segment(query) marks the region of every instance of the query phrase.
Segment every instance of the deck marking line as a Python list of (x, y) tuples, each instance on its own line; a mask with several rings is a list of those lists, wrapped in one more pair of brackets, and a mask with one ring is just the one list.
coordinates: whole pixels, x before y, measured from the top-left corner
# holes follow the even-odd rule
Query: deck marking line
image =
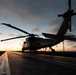
[(10, 71), (8, 59), (7, 52), (4, 54), (4, 57), (0, 66), (0, 75), (10, 75)]
[(0, 66), (2, 62), (4, 57), (5, 53), (1, 55), (0, 58)]

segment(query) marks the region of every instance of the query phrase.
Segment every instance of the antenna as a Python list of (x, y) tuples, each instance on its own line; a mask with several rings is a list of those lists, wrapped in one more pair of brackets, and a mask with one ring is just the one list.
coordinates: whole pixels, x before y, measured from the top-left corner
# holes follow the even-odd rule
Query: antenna
[(63, 53), (65, 49), (64, 44), (64, 40), (63, 42)]

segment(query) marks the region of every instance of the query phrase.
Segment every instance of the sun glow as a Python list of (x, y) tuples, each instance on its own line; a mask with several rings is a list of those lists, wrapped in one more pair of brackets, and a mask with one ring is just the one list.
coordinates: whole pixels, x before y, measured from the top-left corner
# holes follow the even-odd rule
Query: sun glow
[[(21, 51), (22, 49), (23, 41), (21, 40), (22, 41), (19, 40), (17, 41), (2, 42), (0, 44), (0, 51), (3, 51), (1, 50), (6, 51), (8, 50), (13, 51)], [(63, 46), (62, 41), (61, 43), (52, 47), (54, 49), (57, 51), (63, 51)], [(65, 43), (64, 46), (65, 47), (64, 50), (67, 51), (76, 51), (76, 48), (71, 48), (73, 47), (66, 44), (68, 43)], [(47, 48), (42, 48), (38, 50), (40, 51), (51, 51), (51, 50), (48, 46)]]
[(5, 50), (3, 51), (10, 50), (10, 51), (17, 50), (21, 50), (22, 46), (22, 43), (18, 42), (14, 41), (16, 42), (1, 42), (0, 46), (0, 50)]

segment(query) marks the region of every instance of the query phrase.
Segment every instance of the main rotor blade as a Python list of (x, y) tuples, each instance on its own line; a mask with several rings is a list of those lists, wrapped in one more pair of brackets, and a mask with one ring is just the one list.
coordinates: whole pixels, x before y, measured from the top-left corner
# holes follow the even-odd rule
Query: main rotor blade
[[(68, 0), (69, 11), (71, 11), (71, 0)], [(70, 18), (69, 27), (69, 31), (71, 31), (71, 16)]]
[(71, 0), (68, 0), (69, 11), (70, 10), (71, 12)]
[(1, 40), (1, 42), (11, 40), (21, 38), (28, 37), (26, 36), (17, 36), (19, 37), (15, 37), (6, 39)]
[(21, 29), (11, 25), (12, 24), (2, 23), (0, 24), (5, 25), (12, 28), (22, 32), (26, 34), (31, 34)]

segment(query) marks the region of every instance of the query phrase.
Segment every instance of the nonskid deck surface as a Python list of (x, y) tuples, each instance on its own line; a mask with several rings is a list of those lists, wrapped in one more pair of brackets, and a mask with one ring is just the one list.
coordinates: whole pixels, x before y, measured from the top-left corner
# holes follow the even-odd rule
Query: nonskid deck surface
[(1, 67), (0, 70), (1, 71), (3, 67), (3, 72), (2, 72), (3, 74), (0, 74), (2, 75), (4, 74), (5, 75), (75, 75), (76, 71), (76, 58), (70, 57), (57, 56), (53, 55), (38, 54), (33, 53), (29, 53), (15, 52), (5, 52), (4, 54), (0, 56), (0, 58), (2, 58), (1, 64), (0, 67)]
[[(61, 51), (55, 51), (57, 52), (48, 51), (38, 51), (35, 53), (36, 52), (25, 51), (25, 53), (30, 53), (35, 54), (33, 53), (37, 54), (41, 54), (50, 55), (61, 56), (68, 57), (72, 57), (76, 58), (76, 51), (63, 51), (65, 52)], [(19, 51), (18, 51), (16, 52), (21, 52)]]

